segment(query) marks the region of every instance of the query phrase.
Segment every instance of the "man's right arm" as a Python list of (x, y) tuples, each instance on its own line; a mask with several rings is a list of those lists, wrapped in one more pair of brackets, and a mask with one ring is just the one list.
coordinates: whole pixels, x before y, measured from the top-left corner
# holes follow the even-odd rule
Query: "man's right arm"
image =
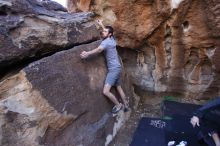
[(91, 55), (95, 54), (100, 53), (105, 49), (100, 46), (90, 51), (85, 51), (81, 52), (80, 56), (81, 56), (82, 59), (84, 59), (90, 56)]

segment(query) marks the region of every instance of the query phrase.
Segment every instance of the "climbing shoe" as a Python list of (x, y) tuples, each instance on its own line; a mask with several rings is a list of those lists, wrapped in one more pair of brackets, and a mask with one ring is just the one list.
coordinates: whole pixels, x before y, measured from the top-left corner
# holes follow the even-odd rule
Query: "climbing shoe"
[(122, 109), (123, 105), (120, 103), (119, 105), (115, 105), (112, 109), (112, 113), (115, 113), (113, 114), (117, 113)]

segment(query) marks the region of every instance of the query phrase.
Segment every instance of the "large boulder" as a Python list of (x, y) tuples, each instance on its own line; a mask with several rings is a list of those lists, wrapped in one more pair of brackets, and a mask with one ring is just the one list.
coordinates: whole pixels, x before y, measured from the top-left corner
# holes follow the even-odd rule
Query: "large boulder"
[(91, 21), (93, 14), (88, 12), (84, 13), (79, 13), (73, 14), (52, 10), (45, 6), (44, 2), (40, 2), (36, 0), (0, 0), (0, 14), (1, 12), (0, 21), (0, 69), (1, 71), (6, 67), (31, 58), (41, 57), (61, 50), (68, 49), (72, 47), (77, 45), (94, 41), (99, 39), (99, 34), (95, 25)]
[[(102, 93), (103, 83), (106, 73), (106, 67), (103, 54), (102, 54), (83, 60), (79, 56), (80, 52), (84, 50), (90, 50), (98, 46), (100, 41), (89, 44), (77, 46), (69, 50), (60, 52), (30, 64), (18, 73), (0, 82), (0, 127), (1, 131), (0, 136), (0, 145), (9, 146), (38, 146), (42, 145), (49, 146), (59, 146), (64, 145), (73, 146), (77, 146), (81, 145), (86, 146), (99, 146), (108, 145), (115, 135), (121, 126), (129, 116), (129, 112), (120, 111), (114, 118), (110, 112), (113, 105)], [(132, 90), (128, 79), (123, 71), (122, 80), (123, 78), (123, 87), (127, 95), (132, 97)]]

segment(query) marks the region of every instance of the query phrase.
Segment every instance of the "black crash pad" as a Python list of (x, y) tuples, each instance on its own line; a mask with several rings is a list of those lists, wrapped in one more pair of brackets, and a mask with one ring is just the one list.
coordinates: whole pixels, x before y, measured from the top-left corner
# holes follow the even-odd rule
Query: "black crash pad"
[(199, 142), (198, 144), (196, 133), (199, 132), (195, 129), (192, 129), (192, 127), (186, 118), (187, 117), (182, 116), (179, 116), (175, 117), (171, 120), (164, 120), (156, 118), (142, 118), (139, 123), (138, 127), (135, 132), (131, 143), (130, 146), (167, 146), (168, 141), (176, 141), (176, 143), (178, 143), (183, 140), (188, 142), (188, 146), (200, 146)]
[(165, 100), (162, 105), (162, 108), (163, 116), (167, 116), (171, 117), (175, 115), (181, 115), (189, 117), (191, 117), (194, 111), (195, 112), (199, 107), (200, 109), (201, 105), (198, 105), (186, 103), (182, 103), (173, 101)]
[(199, 130), (198, 128), (193, 128), (191, 124), (190, 123), (190, 119), (192, 115), (193, 112), (200, 107), (202, 106), (198, 105), (184, 103), (181, 103), (173, 101), (165, 100), (162, 105), (163, 118), (162, 119), (156, 118), (149, 118), (145, 117), (141, 119), (137, 128), (134, 134), (133, 139), (130, 145), (131, 146), (167, 146), (168, 141), (176, 141), (177, 144), (181, 141), (186, 141), (188, 142), (188, 146), (201, 146), (198, 141), (197, 134)]

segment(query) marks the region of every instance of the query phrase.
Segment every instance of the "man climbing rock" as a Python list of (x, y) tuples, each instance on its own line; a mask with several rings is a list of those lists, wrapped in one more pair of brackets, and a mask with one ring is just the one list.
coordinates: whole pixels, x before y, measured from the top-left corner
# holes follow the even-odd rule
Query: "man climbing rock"
[[(103, 39), (100, 45), (96, 48), (90, 51), (82, 51), (80, 55), (82, 59), (84, 59), (91, 55), (95, 54), (100, 53), (103, 51), (104, 51), (107, 64), (108, 72), (106, 77), (104, 86), (103, 90), (103, 94), (109, 98), (115, 105), (112, 110), (112, 113), (116, 113), (122, 109), (124, 105), (124, 111), (128, 110), (128, 99), (127, 99), (123, 90), (121, 86), (121, 83), (120, 76), (122, 68), (119, 60), (118, 55), (116, 48), (116, 42), (113, 36), (113, 28), (110, 26), (104, 26), (101, 20), (98, 20), (97, 22), (102, 28), (102, 39)], [(121, 104), (115, 96), (115, 95), (110, 92), (110, 90), (112, 86), (116, 86), (116, 88), (120, 95), (122, 99), (123, 103), (123, 105)]]

